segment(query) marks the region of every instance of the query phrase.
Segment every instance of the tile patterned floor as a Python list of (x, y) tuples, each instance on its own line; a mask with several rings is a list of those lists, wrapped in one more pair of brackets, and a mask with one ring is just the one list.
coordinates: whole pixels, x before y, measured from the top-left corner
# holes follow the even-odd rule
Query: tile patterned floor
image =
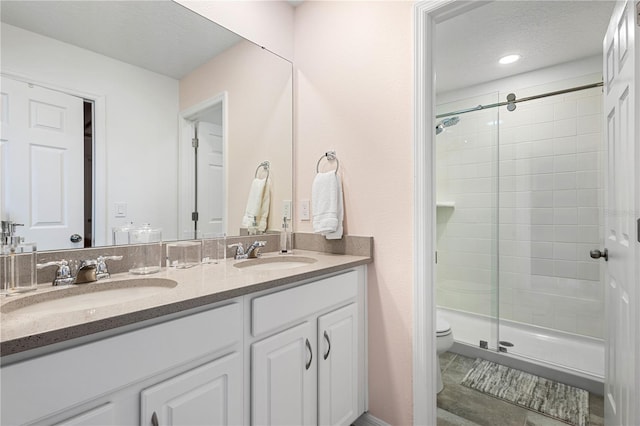
[[(555, 420), (537, 413), (490, 396), (461, 385), (461, 381), (473, 364), (475, 359), (452, 353), (445, 353), (440, 356), (440, 363), (443, 373), (444, 390), (437, 397), (438, 413), (438, 426), (566, 426), (566, 423)], [(590, 416), (590, 426), (604, 426), (604, 406), (602, 397), (590, 394), (589, 398)]]

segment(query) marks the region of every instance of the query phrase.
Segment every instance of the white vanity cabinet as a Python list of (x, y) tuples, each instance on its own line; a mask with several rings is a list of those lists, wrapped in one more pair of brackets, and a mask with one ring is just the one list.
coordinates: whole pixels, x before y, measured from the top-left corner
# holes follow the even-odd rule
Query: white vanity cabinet
[(0, 367), (0, 425), (32, 425), (95, 426), (140, 424), (144, 426), (169, 425), (349, 425), (366, 410), (366, 320), (365, 265), (344, 271), (242, 296), (212, 305), (197, 308), (66, 342), (55, 351), (51, 349), (38, 356), (31, 355)]
[(252, 340), (250, 344), (251, 362), (251, 425), (349, 425), (365, 410), (366, 381), (365, 377), (366, 359), (365, 352), (364, 269), (356, 269), (351, 271), (285, 290), (253, 298), (250, 303)]
[(169, 418), (173, 417), (173, 424), (239, 425), (243, 422), (242, 302), (239, 298), (222, 306), (112, 336), (5, 366), (0, 369), (1, 402), (2, 410), (0, 420), (1, 425), (41, 424), (46, 425), (152, 425), (153, 412), (163, 425), (170, 424)]

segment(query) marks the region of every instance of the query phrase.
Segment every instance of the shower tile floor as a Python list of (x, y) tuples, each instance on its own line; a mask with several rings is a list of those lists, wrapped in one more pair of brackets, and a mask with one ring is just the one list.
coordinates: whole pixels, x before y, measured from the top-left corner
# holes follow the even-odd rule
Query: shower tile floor
[[(444, 389), (437, 397), (438, 415), (437, 422), (438, 426), (567, 426), (565, 423), (501, 400), (461, 385), (460, 383), (473, 364), (474, 359), (448, 352), (440, 356)], [(589, 393), (590, 426), (604, 426), (604, 406), (603, 397)]]

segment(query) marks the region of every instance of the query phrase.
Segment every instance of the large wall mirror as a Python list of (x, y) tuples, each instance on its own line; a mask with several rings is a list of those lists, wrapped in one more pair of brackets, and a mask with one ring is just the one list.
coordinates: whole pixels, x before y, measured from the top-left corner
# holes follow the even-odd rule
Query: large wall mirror
[(44, 250), (112, 245), (112, 228), (130, 223), (161, 228), (164, 240), (189, 239), (195, 236), (240, 235), (246, 226), (245, 210), (253, 184), (268, 177), (269, 204), (265, 232), (281, 229), (284, 202), (292, 198), (292, 64), (173, 1), (105, 1), (75, 2), (53, 1), (1, 1), (1, 117), (2, 121), (0, 218), (24, 224), (17, 233)]

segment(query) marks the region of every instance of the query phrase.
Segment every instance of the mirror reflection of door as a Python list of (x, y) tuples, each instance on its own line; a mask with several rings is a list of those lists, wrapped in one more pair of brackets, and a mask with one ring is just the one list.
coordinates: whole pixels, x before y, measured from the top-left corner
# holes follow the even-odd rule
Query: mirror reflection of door
[(226, 214), (226, 174), (225, 170), (226, 158), (224, 127), (224, 96), (218, 96), (203, 103), (181, 114), (183, 118), (183, 142), (184, 172), (182, 177), (187, 185), (181, 185), (181, 191), (187, 192), (182, 194), (182, 216), (187, 218), (184, 228), (183, 237), (188, 238), (210, 238), (220, 236), (226, 232), (225, 218)]
[(216, 236), (224, 232), (224, 190), (225, 186), (224, 179), (224, 159), (222, 125), (213, 123), (200, 121), (198, 125), (199, 145), (197, 161), (198, 165), (197, 188), (198, 212), (198, 221), (195, 226), (202, 236)]
[(1, 215), (3, 220), (9, 220), (25, 225), (19, 228), (18, 234), (30, 242), (36, 242), (39, 250), (60, 248), (60, 242), (64, 241), (65, 248), (84, 247), (85, 226), (84, 222), (85, 174), (84, 147), (85, 103), (82, 98), (2, 76), (1, 82), (2, 100), (2, 158), (12, 160), (2, 162), (3, 199)]

